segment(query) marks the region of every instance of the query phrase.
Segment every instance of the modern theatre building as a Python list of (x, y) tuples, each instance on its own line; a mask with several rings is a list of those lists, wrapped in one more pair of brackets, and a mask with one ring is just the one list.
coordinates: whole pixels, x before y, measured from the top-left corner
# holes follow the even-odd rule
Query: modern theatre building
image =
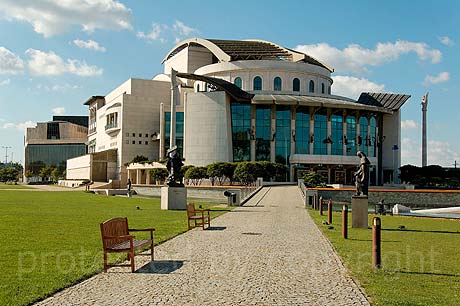
[[(220, 161), (271, 161), (286, 165), (290, 174), (289, 180), (295, 180), (300, 171), (312, 170), (324, 175), (331, 184), (352, 184), (352, 176), (358, 160), (357, 150), (366, 153), (371, 163), (371, 186), (395, 181), (397, 170), (400, 166), (400, 107), (409, 99), (408, 95), (380, 93), (362, 93), (358, 100), (333, 95), (332, 68), (308, 55), (288, 49), (270, 42), (255, 40), (217, 40), (193, 38), (178, 43), (163, 59), (164, 72), (150, 80), (130, 79), (106, 96), (93, 96), (85, 103), (90, 109), (88, 142), (90, 155), (68, 160), (68, 179), (101, 178), (126, 181), (129, 176), (136, 183), (145, 183), (149, 181), (140, 169), (128, 171), (125, 165), (136, 155), (145, 155), (151, 160), (162, 160), (169, 145), (171, 113), (171, 100), (174, 101), (176, 112), (176, 142), (187, 164), (201, 166)], [(177, 71), (175, 81), (171, 82), (172, 69)]]

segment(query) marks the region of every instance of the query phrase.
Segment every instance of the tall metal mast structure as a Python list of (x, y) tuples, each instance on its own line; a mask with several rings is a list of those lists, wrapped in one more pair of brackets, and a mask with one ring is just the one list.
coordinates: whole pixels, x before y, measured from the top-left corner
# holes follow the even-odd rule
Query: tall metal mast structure
[(428, 102), (428, 91), (422, 98), (422, 104), (421, 102), (422, 108), (422, 167), (428, 166), (427, 165), (427, 144), (426, 123), (426, 117)]

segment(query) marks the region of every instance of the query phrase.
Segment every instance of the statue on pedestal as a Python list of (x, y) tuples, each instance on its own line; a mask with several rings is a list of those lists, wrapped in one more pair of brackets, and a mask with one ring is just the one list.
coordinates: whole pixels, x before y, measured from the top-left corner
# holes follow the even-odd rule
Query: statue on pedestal
[(358, 170), (354, 173), (356, 189), (356, 196), (362, 196), (360, 195), (368, 196), (369, 174), (369, 170), (370, 162), (363, 151), (358, 151), (356, 156), (360, 157), (360, 162), (358, 168)]
[(184, 187), (183, 181), (183, 177), (181, 171), (181, 167), (184, 165), (177, 151), (177, 146), (174, 146), (167, 151), (167, 161), (166, 166), (169, 173), (169, 174), (166, 180), (166, 184), (170, 187)]

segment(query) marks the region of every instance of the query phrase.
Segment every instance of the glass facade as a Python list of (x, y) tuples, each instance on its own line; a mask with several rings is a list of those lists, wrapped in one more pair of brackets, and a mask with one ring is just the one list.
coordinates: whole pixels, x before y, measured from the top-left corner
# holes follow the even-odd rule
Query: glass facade
[(331, 154), (334, 155), (343, 155), (343, 116), (340, 114), (333, 114), (331, 117), (332, 133), (332, 137)]
[(233, 155), (233, 159), (235, 162), (240, 161), (250, 161), (250, 142), (251, 120), (251, 104), (243, 104), (235, 102), (231, 102), (232, 133)]
[(256, 76), (253, 80), (253, 90), (262, 90), (262, 78), (258, 76)]
[(25, 147), (25, 158), (26, 170), (31, 170), (34, 174), (38, 174), (40, 170), (43, 166), (50, 165), (57, 167), (62, 171), (66, 169), (66, 160), (72, 158), (84, 155), (86, 154), (86, 144), (46, 144), (40, 145), (30, 144)]
[(295, 145), (295, 154), (309, 154), (310, 152), (309, 147), (310, 149), (310, 113), (308, 107), (298, 107), (296, 113), (296, 125), (295, 132), (296, 130)]
[(256, 108), (256, 155), (255, 157), (256, 161), (270, 161), (271, 157), (270, 151), (271, 133), (271, 105), (257, 105)]
[(234, 83), (237, 87), (242, 88), (242, 79), (240, 77), (236, 77), (234, 80)]
[(281, 164), (288, 165), (290, 153), (291, 131), (290, 123), (291, 123), (291, 106), (284, 106), (278, 105), (276, 111), (276, 148), (275, 161)]
[(360, 127), (360, 137), (361, 139), (360, 150), (366, 154), (367, 157), (368, 153), (369, 144), (368, 137), (368, 121), (367, 117), (361, 116), (359, 121)]
[[(184, 113), (182, 112), (176, 112), (176, 144), (178, 148), (178, 151), (181, 157), (183, 157), (183, 153), (184, 131)], [(165, 112), (165, 151), (166, 153), (169, 148), (170, 142), (170, 127), (171, 113), (169, 112)]]
[(347, 116), (346, 122), (347, 124), (347, 150), (346, 155), (349, 156), (355, 156), (356, 154), (356, 117), (354, 116)]
[(324, 141), (327, 137), (327, 115), (325, 114), (317, 113), (316, 115), (315, 113), (314, 130), (314, 154), (317, 155), (326, 155), (327, 153), (327, 143)]
[(376, 157), (376, 130), (377, 128), (376, 119), (373, 115), (370, 120), (370, 141), (369, 152), (369, 156), (374, 157)]
[(275, 77), (274, 80), (274, 91), (281, 91), (282, 89), (282, 81), (280, 77)]

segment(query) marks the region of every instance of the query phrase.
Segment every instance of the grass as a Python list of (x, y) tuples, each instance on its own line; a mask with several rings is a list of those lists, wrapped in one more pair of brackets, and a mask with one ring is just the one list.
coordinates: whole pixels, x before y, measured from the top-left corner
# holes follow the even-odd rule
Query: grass
[[(185, 211), (161, 211), (159, 199), (132, 198), (99, 196), (83, 192), (21, 192), (0, 190), (0, 240), (0, 305), (24, 305), (43, 298), (62, 288), (69, 286), (102, 270), (102, 250), (99, 223), (112, 217), (123, 216), (128, 217), (130, 228), (156, 227), (155, 243), (158, 244), (187, 230)], [(212, 207), (212, 217), (222, 214), (228, 208), (216, 207), (209, 203), (196, 202), (206, 208)], [(108, 258), (112, 261), (120, 260), (116, 254)], [(141, 233), (135, 237), (143, 238)], [(136, 206), (142, 208), (137, 211)]]
[[(377, 271), (373, 269), (371, 256), (372, 244), (372, 229), (351, 229), (351, 217), (349, 221), (349, 240), (344, 240), (341, 236), (341, 213), (333, 213), (333, 230), (322, 225), (322, 221), (327, 220), (327, 216), (319, 216), (318, 211), (310, 210), (310, 214), (334, 247), (352, 273), (353, 277), (360, 283), (375, 305), (460, 305), (460, 267), (459, 262), (460, 220), (450, 220), (392, 216), (381, 216), (382, 224), (382, 269)], [(370, 214), (369, 219), (370, 225), (374, 216)], [(402, 225), (406, 226), (404, 230), (397, 229)]]
[(32, 189), (34, 188), (24, 185), (18, 185), (10, 184), (0, 183), (0, 190), (3, 189)]

